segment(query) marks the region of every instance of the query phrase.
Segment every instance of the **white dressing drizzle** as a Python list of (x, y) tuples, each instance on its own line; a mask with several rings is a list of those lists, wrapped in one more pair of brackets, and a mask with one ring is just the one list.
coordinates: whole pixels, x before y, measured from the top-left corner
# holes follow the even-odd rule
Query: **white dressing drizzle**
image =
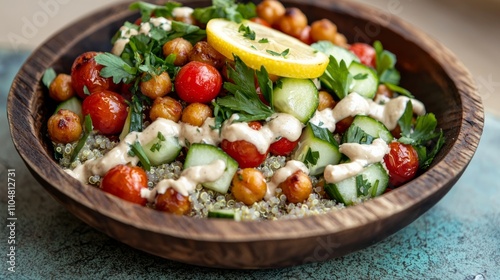
[(422, 115), (425, 114), (425, 107), (420, 101), (403, 96), (399, 96), (393, 99), (388, 100), (385, 104), (379, 104), (372, 100), (363, 97), (357, 93), (353, 92), (348, 95), (343, 99), (339, 101), (337, 105), (333, 109), (327, 108), (321, 111), (317, 111), (310, 122), (318, 126), (324, 127), (333, 132), (335, 129), (335, 124), (345, 118), (358, 115), (367, 115), (383, 123), (389, 130), (393, 130), (397, 126), (397, 122), (404, 112), (408, 101), (412, 102), (413, 112), (418, 115)]
[(224, 160), (216, 160), (207, 165), (193, 166), (183, 170), (180, 176), (177, 180), (171, 179), (162, 179), (152, 190), (146, 189), (141, 189), (141, 197), (147, 198), (149, 202), (153, 202), (157, 194), (164, 194), (168, 188), (172, 188), (184, 196), (187, 196), (194, 191), (198, 184), (215, 181), (221, 177), (224, 173), (226, 166)]
[(385, 141), (380, 138), (376, 138), (371, 144), (345, 143), (339, 146), (339, 151), (347, 156), (352, 162), (326, 166), (324, 173), (324, 178), (327, 183), (337, 183), (343, 180), (358, 174), (363, 170), (363, 168), (370, 164), (382, 161), (385, 155), (389, 152), (389, 148)]
[(276, 188), (283, 182), (291, 175), (297, 171), (300, 170), (309, 175), (309, 170), (303, 162), (294, 160), (289, 160), (285, 166), (275, 171), (272, 177), (270, 182), (268, 182), (266, 193), (264, 199), (268, 200), (275, 195)]

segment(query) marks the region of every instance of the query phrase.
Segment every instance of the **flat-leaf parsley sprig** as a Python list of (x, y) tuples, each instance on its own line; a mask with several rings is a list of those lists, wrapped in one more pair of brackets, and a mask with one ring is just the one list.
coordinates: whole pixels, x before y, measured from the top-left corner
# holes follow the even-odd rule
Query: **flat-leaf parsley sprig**
[(234, 68), (228, 66), (228, 75), (232, 82), (224, 82), (224, 88), (229, 92), (226, 96), (217, 98), (213, 103), (214, 107), (214, 114), (216, 119), (215, 128), (220, 128), (223, 122), (228, 119), (234, 114), (238, 114), (238, 118), (236, 121), (246, 122), (260, 120), (265, 120), (275, 113), (272, 107), (263, 103), (258, 95), (255, 83), (255, 76), (257, 76), (257, 80), (265, 99), (272, 97), (272, 83), (265, 68), (261, 66), (261, 70), (255, 70), (247, 66), (239, 57), (234, 56)]

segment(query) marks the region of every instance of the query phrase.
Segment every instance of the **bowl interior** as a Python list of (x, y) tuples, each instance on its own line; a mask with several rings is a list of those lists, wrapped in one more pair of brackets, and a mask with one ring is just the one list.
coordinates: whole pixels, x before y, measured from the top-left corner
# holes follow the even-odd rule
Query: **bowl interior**
[[(133, 21), (138, 15), (127, 10), (128, 3), (119, 4), (84, 18), (60, 32), (36, 50), (21, 69), (14, 82), (8, 100), (8, 114), (11, 132), (16, 148), (34, 175), (55, 198), (86, 223), (125, 243), (145, 251), (171, 259), (208, 266), (229, 267), (274, 267), (321, 260), (323, 258), (307, 258), (314, 255), (319, 238), (334, 238), (335, 250), (328, 251), (328, 258), (339, 256), (361, 248), (382, 239), (407, 225), (437, 202), (452, 186), (464, 171), (478, 144), (483, 124), (483, 111), (479, 97), (473, 85), (471, 76), (450, 52), (434, 40), (392, 15), (350, 2), (324, 0), (307, 2), (282, 1), (285, 5), (298, 7), (308, 16), (309, 22), (323, 18), (331, 19), (350, 42), (359, 41), (370, 43), (379, 39), (385, 48), (396, 54), (403, 87), (407, 88), (435, 114), (446, 138), (446, 143), (435, 159), (431, 168), (415, 179), (396, 190), (363, 204), (333, 213), (291, 221), (238, 222), (213, 220), (201, 220), (164, 214), (125, 202), (92, 187), (81, 184), (66, 174), (54, 161), (52, 146), (46, 134), (46, 121), (55, 108), (39, 81), (47, 67), (53, 67), (56, 72), (69, 73), (74, 59), (84, 51), (107, 51), (111, 49), (110, 39), (125, 20)], [(208, 6), (210, 1), (178, 1), (193, 7)], [(208, 257), (213, 254), (224, 254), (224, 258), (218, 261)], [(245, 252), (243, 258), (234, 258), (235, 252)], [(289, 249), (293, 243), (300, 249)], [(281, 254), (282, 250), (287, 250), (288, 254)], [(146, 238), (151, 242), (142, 242)]]

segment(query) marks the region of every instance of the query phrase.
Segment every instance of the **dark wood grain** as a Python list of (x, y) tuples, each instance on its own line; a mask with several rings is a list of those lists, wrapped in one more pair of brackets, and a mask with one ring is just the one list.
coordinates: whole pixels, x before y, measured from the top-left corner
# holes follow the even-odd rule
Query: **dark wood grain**
[[(370, 43), (377, 39), (398, 56), (398, 67), (401, 71), (403, 85), (411, 90), (435, 114), (446, 137), (446, 144), (437, 157), (431, 168), (404, 186), (361, 205), (323, 215), (290, 221), (237, 222), (221, 220), (205, 220), (169, 215), (128, 203), (94, 188), (80, 183), (65, 173), (53, 159), (51, 146), (46, 134), (46, 120), (54, 108), (42, 89), (40, 80), (45, 69), (53, 66), (57, 72), (69, 72), (73, 59), (84, 51), (111, 49), (110, 38), (124, 20), (133, 20), (136, 16), (127, 10), (127, 3), (116, 5), (85, 18), (68, 27), (47, 41), (30, 56), (14, 80), (8, 99), (8, 115), (11, 134), (16, 148), (35, 178), (62, 204), (77, 217), (102, 232), (133, 247), (165, 258), (203, 266), (233, 268), (257, 268), (280, 267), (320, 261), (344, 255), (379, 241), (408, 225), (442, 198), (461, 176), (471, 159), (478, 145), (483, 126), (483, 107), (470, 74), (452, 53), (438, 42), (396, 17), (365, 6), (345, 1), (317, 0), (313, 1), (282, 1), (288, 6), (296, 6), (304, 10), (311, 20), (327, 17), (334, 21), (351, 42), (356, 39)], [(191, 6), (207, 6), (209, 1), (179, 1)], [(359, 34), (368, 27), (378, 31), (370, 34)]]

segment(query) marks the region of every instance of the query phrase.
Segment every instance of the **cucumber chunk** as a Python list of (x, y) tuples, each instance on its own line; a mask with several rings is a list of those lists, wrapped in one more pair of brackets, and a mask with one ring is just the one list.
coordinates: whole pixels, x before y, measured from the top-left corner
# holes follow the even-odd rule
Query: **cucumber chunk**
[(84, 121), (84, 117), (82, 111), (82, 102), (75, 96), (72, 97), (68, 99), (69, 100), (64, 101), (58, 105), (55, 111), (56, 114), (60, 109), (65, 109), (73, 112), (79, 116), (82, 123)]
[(318, 90), (312, 80), (308, 79), (282, 78), (276, 83), (276, 86), (273, 91), (273, 106), (277, 112), (287, 113), (293, 116), (303, 123), (305, 124), (314, 114), (318, 106), (319, 102)]
[(377, 74), (375, 70), (361, 63), (357, 62), (352, 62), (348, 68), (349, 72), (353, 77), (351, 85), (350, 92), (355, 92), (369, 99), (373, 99), (377, 91), (378, 87), (379, 80)]
[(329, 41), (320, 41), (311, 45), (313, 48), (324, 53), (325, 54), (329, 57), (331, 54), (339, 64), (342, 59), (345, 63), (348, 68), (352, 62), (359, 62), (359, 58), (353, 53), (347, 49), (339, 46), (335, 45)]
[(322, 173), (327, 165), (332, 164), (337, 164), (341, 158), (341, 154), (338, 148), (338, 144), (333, 137), (332, 133), (328, 129), (319, 127), (309, 122), (302, 135), (297, 148), (292, 157), (295, 160), (303, 161), (308, 167), (311, 175), (318, 175)]
[(218, 209), (216, 210), (209, 210), (208, 213), (207, 217), (209, 218), (213, 218), (232, 219), (238, 221), (240, 221), (240, 215), (233, 209)]
[(386, 143), (390, 143), (393, 139), (391, 132), (386, 128), (384, 124), (373, 118), (368, 116), (361, 115), (357, 115), (354, 119), (351, 125), (346, 132), (343, 137), (343, 142), (366, 144), (371, 144), (374, 139), (378, 138), (382, 138)]
[[(334, 184), (326, 184), (325, 190), (330, 197), (347, 206), (354, 204), (360, 198), (366, 198), (379, 196), (384, 192), (388, 185), (389, 177), (387, 172), (381, 163), (377, 163), (367, 166), (360, 174), (346, 179)], [(366, 180), (370, 187), (365, 189), (360, 182), (362, 180)]]
[(166, 163), (169, 163), (175, 160), (179, 154), (182, 148), (179, 142), (177, 137), (169, 136), (161, 139), (157, 138), (148, 143), (143, 146), (144, 151), (146, 155), (150, 161), (151, 165), (156, 166)]
[(195, 143), (191, 145), (187, 153), (184, 165), (184, 168), (188, 168), (192, 166), (208, 165), (209, 164), (216, 160), (224, 160), (226, 167), (224, 174), (217, 180), (213, 182), (206, 182), (201, 184), (207, 188), (224, 194), (228, 192), (232, 179), (238, 168), (238, 163), (232, 158), (219, 148), (208, 144)]

